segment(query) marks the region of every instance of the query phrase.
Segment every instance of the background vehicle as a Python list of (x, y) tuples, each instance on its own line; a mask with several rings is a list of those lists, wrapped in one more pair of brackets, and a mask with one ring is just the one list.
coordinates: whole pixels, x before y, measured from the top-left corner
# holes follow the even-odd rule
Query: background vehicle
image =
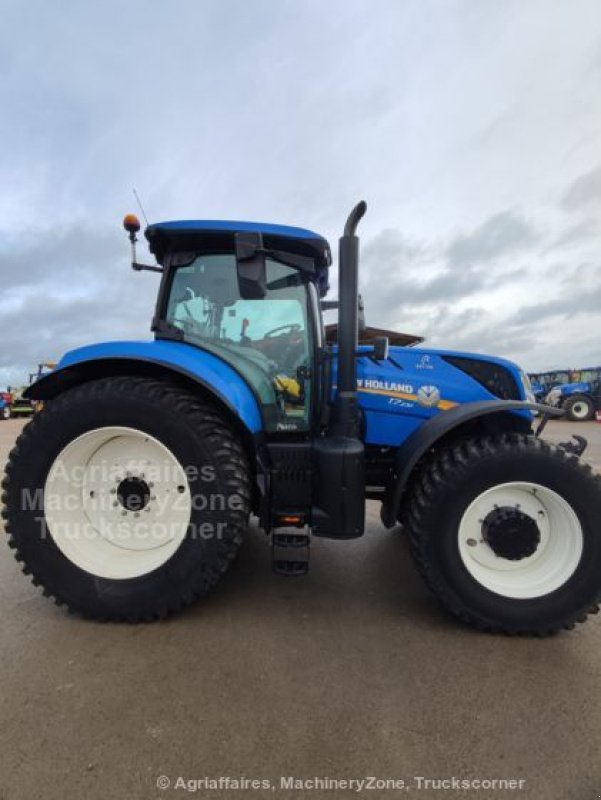
[(584, 421), (593, 419), (597, 410), (601, 409), (601, 367), (595, 367), (575, 370), (570, 373), (570, 382), (562, 383), (554, 386), (546, 396), (545, 401), (550, 405), (565, 409), (567, 418), (573, 421)]
[[(37, 370), (29, 375), (29, 382), (27, 386), (15, 387), (8, 387), (8, 391), (4, 395), (9, 399), (5, 401), (6, 404), (3, 418), (16, 417), (27, 417), (32, 415), (41, 405), (26, 397), (26, 393), (29, 387), (35, 382), (50, 373), (56, 366), (56, 362), (44, 362), (39, 364)], [(0, 413), (2, 413), (1, 406), (0, 407)]]
[(543, 402), (551, 389), (557, 385), (569, 382), (571, 374), (569, 370), (561, 370), (557, 371), (551, 371), (543, 373), (530, 373), (529, 378), (531, 382), (532, 390), (537, 402)]
[(13, 395), (9, 392), (0, 392), (0, 420), (5, 420), (10, 418), (11, 414), (11, 407), (13, 400)]
[(24, 417), (32, 415), (35, 410), (35, 403), (24, 396), (24, 395), (29, 386), (23, 386), (19, 387), (9, 387), (9, 393), (12, 397), (12, 402), (10, 408), (10, 417)]
[(233, 560), (252, 512), (271, 539), (275, 572), (297, 576), (307, 572), (310, 535), (346, 540), (364, 534), (366, 497), (380, 501), (384, 526), (405, 525), (419, 572), (446, 608), (462, 620), (484, 630), (544, 634), (571, 626), (596, 608), (601, 589), (600, 483), (566, 446), (555, 447), (536, 438), (531, 429), (533, 409), (557, 416), (562, 413), (534, 404), (527, 375), (505, 359), (443, 350), (391, 347), (386, 336), (359, 347), (358, 244), (356, 228), (367, 207), (361, 202), (350, 214), (339, 244), (338, 343), (332, 347), (325, 342), (322, 316), (331, 260), (328, 242), (309, 230), (262, 223), (210, 221), (182, 221), (151, 224), (145, 234), (159, 265), (139, 265), (134, 254), (139, 221), (130, 214), (124, 222), (132, 243), (134, 269), (161, 272), (161, 282), (152, 326), (155, 341), (98, 343), (65, 354), (55, 371), (37, 381), (25, 395), (45, 405), (25, 429), (9, 459), (4, 483), (8, 539), (25, 571), (58, 601), (93, 618), (135, 621), (157, 619), (182, 608), (211, 589)]

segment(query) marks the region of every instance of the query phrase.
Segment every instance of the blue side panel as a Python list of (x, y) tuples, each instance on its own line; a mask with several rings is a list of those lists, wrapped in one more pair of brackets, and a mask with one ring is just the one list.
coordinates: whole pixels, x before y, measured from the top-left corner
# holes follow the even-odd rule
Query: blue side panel
[(70, 351), (64, 355), (58, 365), (58, 369), (74, 366), (83, 362), (104, 359), (130, 359), (150, 362), (185, 373), (210, 388), (237, 414), (248, 429), (253, 433), (261, 431), (263, 427), (259, 404), (253, 392), (241, 376), (224, 361), (208, 352), (184, 343), (157, 340), (155, 341), (119, 341), (95, 344)]
[[(441, 355), (458, 355), (470, 357), (470, 354), (410, 348), (390, 347), (390, 359), (377, 363), (367, 356), (358, 358), (357, 366), (359, 401), (365, 413), (367, 425), (366, 443), (378, 445), (398, 446), (429, 418), (464, 403), (498, 399), (476, 380), (443, 359)], [(503, 365), (512, 371), (520, 388), (519, 368), (511, 362), (501, 359), (477, 356)], [(532, 421), (531, 411), (515, 412)]]

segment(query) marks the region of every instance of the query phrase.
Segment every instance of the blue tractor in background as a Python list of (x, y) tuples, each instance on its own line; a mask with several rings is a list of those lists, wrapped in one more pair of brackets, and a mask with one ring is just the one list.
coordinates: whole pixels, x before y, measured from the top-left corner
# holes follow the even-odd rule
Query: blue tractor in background
[(557, 370), (541, 373), (529, 373), (529, 377), (533, 394), (537, 402), (543, 403), (550, 390), (559, 384), (568, 382), (570, 379), (570, 370)]
[[(59, 603), (97, 620), (150, 621), (180, 610), (213, 588), (234, 558), (253, 514), (270, 539), (274, 571), (288, 577), (306, 573), (311, 535), (343, 540), (364, 535), (366, 500), (378, 501), (384, 527), (404, 526), (418, 570), (444, 606), (458, 618), (482, 630), (541, 635), (572, 627), (596, 609), (601, 591), (601, 485), (573, 445), (554, 446), (537, 437), (548, 416), (564, 413), (534, 404), (528, 379), (519, 366), (499, 358), (444, 350), (392, 347), (384, 337), (365, 347), (358, 344), (363, 321), (358, 296), (358, 224), (367, 207), (361, 202), (350, 214), (339, 242), (338, 301), (325, 301), (331, 257), (327, 240), (309, 230), (270, 224), (197, 220), (151, 224), (144, 231), (157, 265), (138, 264), (134, 250), (140, 223), (131, 214), (123, 221), (132, 243), (134, 269), (157, 272), (161, 278), (152, 326), (155, 340), (97, 343), (66, 353), (55, 370), (27, 389), (27, 397), (44, 404), (23, 431), (9, 458), (3, 483), (4, 515), (10, 544), (27, 574)], [(338, 307), (338, 343), (332, 346), (325, 341), (322, 311)], [(545, 415), (535, 434), (532, 430), (534, 410)]]
[(550, 389), (545, 398), (545, 402), (552, 406), (564, 409), (569, 420), (579, 422), (593, 419), (597, 410), (601, 409), (601, 367), (593, 367), (569, 372), (569, 381), (557, 384)]

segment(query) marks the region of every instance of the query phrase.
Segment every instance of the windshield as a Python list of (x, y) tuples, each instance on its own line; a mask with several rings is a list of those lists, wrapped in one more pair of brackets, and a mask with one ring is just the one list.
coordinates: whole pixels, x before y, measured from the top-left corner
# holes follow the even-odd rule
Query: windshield
[(199, 255), (190, 263), (175, 269), (167, 306), (167, 321), (183, 331), (184, 340), (215, 353), (232, 365), (253, 387), (263, 407), (266, 428), (273, 430), (302, 430), (308, 426), (310, 389), (309, 371), (311, 344), (308, 317), (307, 288), (298, 270), (267, 258), (267, 292), (264, 298), (256, 300), (241, 299), (238, 287), (235, 256), (227, 255)]
[(569, 382), (570, 376), (568, 371), (555, 371), (557, 372), (547, 373), (540, 376), (540, 382), (546, 384), (550, 386), (554, 386), (565, 383)]

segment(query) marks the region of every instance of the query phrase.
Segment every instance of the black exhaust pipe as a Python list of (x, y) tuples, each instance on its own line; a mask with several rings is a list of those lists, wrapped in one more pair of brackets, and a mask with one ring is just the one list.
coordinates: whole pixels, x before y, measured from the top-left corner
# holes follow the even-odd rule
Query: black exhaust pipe
[(366, 212), (367, 204), (362, 200), (351, 212), (345, 225), (343, 235), (339, 240), (339, 305), (338, 328), (338, 369), (337, 390), (332, 419), (332, 434), (357, 438), (360, 430), (360, 421), (357, 405), (356, 353), (358, 346), (359, 239), (356, 235), (357, 225)]
[(366, 211), (366, 203), (362, 201), (353, 210), (347, 220), (343, 235), (339, 241), (339, 300), (337, 389), (328, 434), (314, 441), (314, 505), (312, 513), (312, 530), (314, 535), (340, 539), (358, 537), (364, 533), (365, 515), (365, 484), (364, 445), (361, 439), (361, 418), (357, 398), (356, 356), (358, 344), (358, 266), (359, 240), (355, 233), (358, 224)]

